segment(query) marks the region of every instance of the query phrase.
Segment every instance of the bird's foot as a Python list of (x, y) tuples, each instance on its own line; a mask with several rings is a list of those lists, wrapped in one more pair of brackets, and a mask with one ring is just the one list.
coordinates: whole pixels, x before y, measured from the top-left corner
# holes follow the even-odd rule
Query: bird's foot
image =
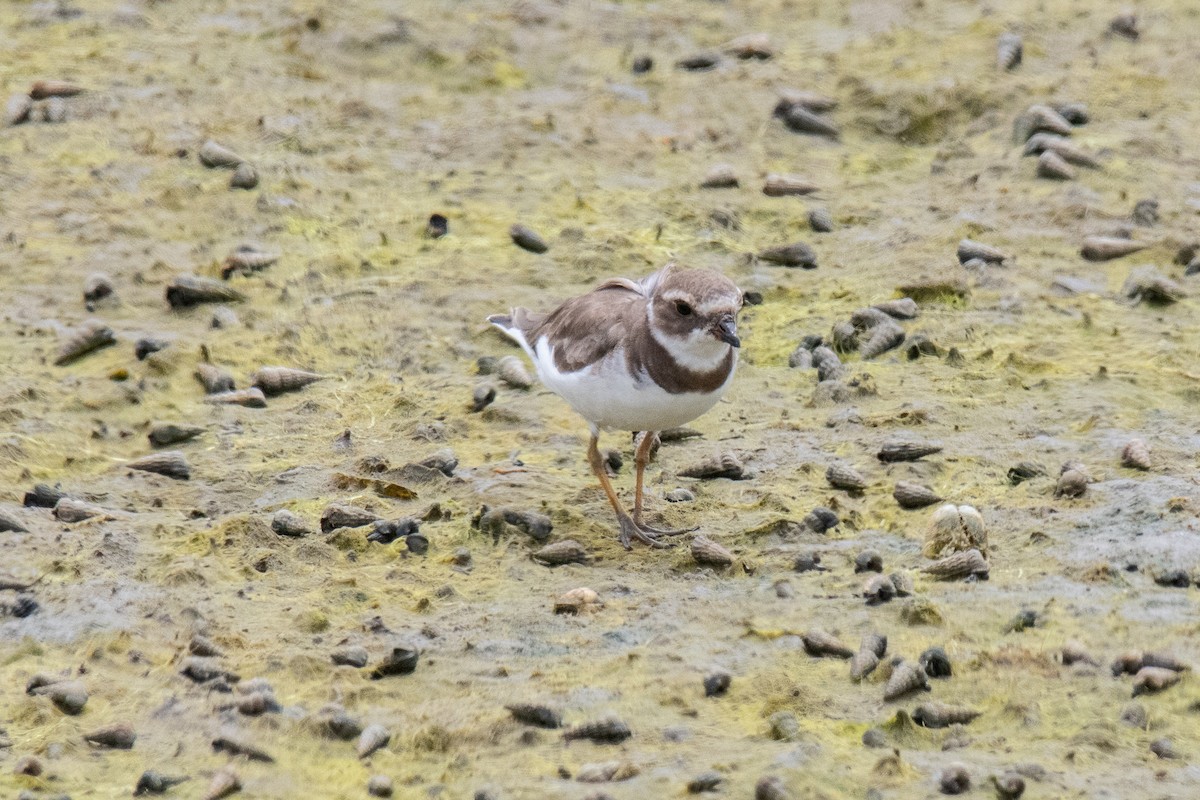
[(632, 543), (635, 539), (652, 548), (665, 549), (673, 546), (674, 544), (660, 541), (659, 536), (670, 536), (684, 533), (688, 531), (664, 531), (639, 524), (631, 517), (626, 514), (620, 514), (618, 518), (620, 527), (619, 540), (622, 546), (627, 550), (632, 549)]
[(699, 529), (699, 525), (688, 528), (678, 529), (664, 529), (651, 526), (647, 524), (638, 516), (634, 516), (633, 521), (643, 532), (654, 537), (667, 537), (678, 536), (694, 532)]

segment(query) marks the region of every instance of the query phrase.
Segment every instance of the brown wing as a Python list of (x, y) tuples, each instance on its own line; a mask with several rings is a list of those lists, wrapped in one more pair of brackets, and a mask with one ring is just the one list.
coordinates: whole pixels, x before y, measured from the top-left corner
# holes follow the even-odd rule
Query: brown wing
[(622, 345), (633, 330), (645, 325), (645, 299), (638, 284), (624, 279), (615, 279), (607, 282), (589, 293), (566, 301), (537, 324), (524, 331), (532, 347), (544, 335), (553, 342), (555, 367), (564, 372), (573, 372), (600, 360)]

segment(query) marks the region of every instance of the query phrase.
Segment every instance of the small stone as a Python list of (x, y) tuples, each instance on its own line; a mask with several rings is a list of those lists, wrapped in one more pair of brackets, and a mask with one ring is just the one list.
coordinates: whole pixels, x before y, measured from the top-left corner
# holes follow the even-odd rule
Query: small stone
[(367, 785), (367, 790), (370, 795), (376, 797), (387, 798), (392, 797), (394, 791), (392, 778), (382, 775), (374, 775), (369, 778)]
[(706, 697), (719, 696), (725, 694), (731, 684), (732, 678), (730, 674), (722, 670), (718, 670), (710, 674), (704, 678), (703, 683)]

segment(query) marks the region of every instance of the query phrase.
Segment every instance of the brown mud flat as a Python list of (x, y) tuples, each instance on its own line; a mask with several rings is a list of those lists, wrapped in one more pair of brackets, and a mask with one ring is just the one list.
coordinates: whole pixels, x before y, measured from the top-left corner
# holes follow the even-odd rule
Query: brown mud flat
[[(231, 763), (248, 797), (363, 797), (371, 774), (391, 776), (397, 797), (677, 798), (700, 772), (721, 772), (725, 797), (750, 797), (765, 774), (799, 797), (936, 797), (941, 770), (962, 763), (979, 797), (991, 776), (1021, 767), (1032, 797), (1192, 797), (1200, 780), (1200, 686), (1190, 672), (1166, 691), (1131, 699), (1133, 678), (1109, 673), (1120, 651), (1146, 648), (1198, 665), (1197, 404), (1200, 394), (1200, 328), (1194, 296), (1166, 306), (1126, 299), (1122, 284), (1146, 264), (1197, 293), (1176, 253), (1200, 239), (1194, 46), (1200, 15), (1189, 2), (1165, 2), (1143, 12), (1138, 41), (1108, 32), (1113, 9), (1072, 3), (614, 3), (348, 3), (12, 2), (0, 6), (0, 95), (25, 93), (35, 81), (68, 80), (83, 93), (34, 101), (31, 121), (0, 129), (0, 506), (29, 530), (0, 533), (0, 577), (42, 580), (26, 592), (0, 591), (0, 793), (125, 797), (145, 769), (192, 777), (168, 796), (197, 796)], [(551, 393), (504, 388), (481, 414), (470, 411), (478, 358), (515, 352), (481, 320), (516, 303), (542, 309), (611, 275), (643, 276), (671, 258), (722, 270), (765, 301), (743, 312), (743, 362), (730, 397), (693, 426), (704, 436), (664, 445), (649, 473), (650, 506), (669, 526), (692, 525), (736, 556), (731, 570), (698, 569), (687, 548), (625, 553), (583, 459), (584, 425)], [(843, 356), (856, 389), (843, 403), (816, 392), (815, 370), (787, 367), (796, 344), (925, 277), (936, 279), (904, 331), (936, 341), (941, 355)], [(903, 511), (891, 495), (896, 480), (926, 485), (947, 501), (979, 508), (989, 533), (989, 581), (937, 582), (920, 571), (932, 508)], [(865, 633), (885, 633), (889, 658), (943, 646), (955, 671), (926, 692), (884, 703), (883, 669), (856, 685), (843, 659), (809, 657), (801, 635), (820, 627), (854, 649)], [(1102, 162), (1067, 181), (1046, 181), (1013, 140), (1013, 121), (1033, 103), (1085, 102), (1091, 119), (1070, 137)], [(260, 366), (287, 364), (324, 377), (261, 408), (208, 404), (194, 376), (202, 348), (245, 389)], [(270, 682), (282, 710), (251, 717), (229, 707), (239, 699), (180, 675), (194, 633), (217, 645), (221, 669)], [(549, 568), (529, 558), (542, 545), (514, 528), (481, 534), (470, 522), (483, 504), (548, 514), (554, 540), (581, 542), (591, 561)], [(319, 532), (320, 512), (333, 502), (362, 506), (384, 518), (420, 517), (428, 553), (365, 541), (370, 527)], [(224, 259), (244, 244), (281, 258), (229, 274), (240, 300), (172, 309), (163, 293), (181, 272), (221, 281)], [(617, 745), (575, 740), (513, 720), (512, 703), (547, 703), (571, 726), (615, 714), (633, 733)], [(838, 139), (792, 132), (770, 114), (783, 87), (831, 95)], [(205, 429), (177, 444), (191, 474), (185, 481), (124, 466), (152, 452), (146, 433), (160, 419)], [(313, 719), (330, 702), (391, 732), (389, 743), (363, 760)], [(866, 606), (854, 557), (868, 547), (914, 582), (914, 597)], [(33, 484), (47, 483), (110, 513), (72, 524), (19, 504)], [(89, 700), (74, 717), (25, 685), (41, 671), (83, 681)], [(117, 342), (55, 366), (61, 335), (95, 316)], [(212, 138), (254, 166), (256, 188), (230, 190), (231, 169), (205, 169), (196, 154)], [(915, 728), (903, 714), (930, 700), (983, 712), (963, 728)], [(1104, 263), (1080, 258), (1085, 236), (1128, 234), (1148, 248)], [(695, 481), (677, 473), (723, 451), (737, 454), (751, 478)], [(799, 240), (813, 247), (817, 270), (791, 270), (751, 256)], [(398, 640), (421, 649), (415, 672), (371, 680), (371, 672)], [(880, 462), (880, 446), (905, 437), (943, 446), (919, 461)], [(723, 50), (731, 39), (769, 30), (774, 57), (741, 61)], [(967, 237), (1013, 256), (1000, 265), (960, 266), (954, 250)], [(1092, 480), (1082, 497), (1055, 496), (1060, 464), (1081, 461)], [(554, 615), (555, 597), (585, 585), (603, 602), (589, 614)], [(99, 749), (82, 736), (120, 722), (137, 732), (132, 749)], [(996, 69), (996, 39), (1007, 30), (1023, 36), (1023, 61), (1013, 72)], [(772, 172), (815, 183), (817, 195), (766, 196), (761, 185)], [(864, 492), (832, 490), (824, 476), (838, 462), (866, 477)], [(1121, 450), (1134, 437), (1149, 443), (1151, 470), (1122, 467)], [(799, 523), (817, 505), (834, 509), (842, 525), (819, 535)], [(508, 229), (520, 221), (549, 244), (542, 255), (514, 247)], [(295, 512), (312, 533), (281, 538), (270, 527), (276, 510)], [(451, 476), (412, 465), (448, 447), (459, 461)], [(1077, 639), (1101, 664), (1063, 666), (1059, 652)], [(115, 291), (84, 308), (84, 283), (106, 272)], [(1013, 486), (1006, 473), (1019, 461), (1039, 462), (1048, 473)], [(1143, 198), (1159, 201), (1157, 224), (1135, 226), (1130, 211)], [(706, 173), (728, 163), (740, 185), (700, 189)], [(710, 71), (676, 69), (675, 61), (710, 51), (722, 56)], [(718, 669), (733, 677), (727, 693), (706, 698), (702, 680)], [(367, 668), (333, 664), (332, 652), (365, 647)], [(827, 571), (792, 572), (796, 557), (815, 550)], [(228, 742), (252, 742), (275, 762), (230, 753)], [(430, 213), (447, 216), (447, 237), (423, 235)], [(139, 362), (133, 345), (145, 337), (167, 346)], [(1171, 568), (1191, 578), (1190, 589), (1155, 583)], [(833, 231), (809, 230), (812, 209), (826, 208)], [(1161, 760), (1149, 746), (1164, 738), (1182, 757)], [(667, 504), (662, 495), (684, 486), (695, 501)], [(603, 443), (632, 458), (628, 439), (610, 434)], [(879, 727), (883, 748), (864, 747), (862, 734)], [(42, 775), (13, 774), (32, 754)], [(656, 65), (638, 76), (630, 65), (644, 54)]]

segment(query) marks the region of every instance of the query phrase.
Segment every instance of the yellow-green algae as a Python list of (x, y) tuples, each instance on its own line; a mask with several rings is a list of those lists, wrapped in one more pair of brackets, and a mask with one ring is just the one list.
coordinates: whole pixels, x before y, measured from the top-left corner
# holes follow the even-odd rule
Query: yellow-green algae
[[(348, 745), (319, 738), (287, 716), (232, 721), (278, 759), (276, 764), (237, 763), (249, 797), (362, 797), (369, 773), (392, 774), (400, 797), (465, 796), (489, 786), (506, 798), (584, 797), (590, 788), (558, 777), (588, 762), (628, 758), (642, 774), (604, 789), (616, 798), (679, 796), (689, 775), (717, 767), (743, 797), (761, 774), (779, 773), (799, 797), (931, 796), (940, 765), (962, 760), (980, 785), (989, 770), (1038, 761), (1050, 776), (1031, 796), (1182, 795), (1189, 778), (1147, 753), (1150, 739), (1169, 735), (1189, 758), (1197, 751), (1194, 680), (1149, 699), (1150, 731), (1118, 724), (1129, 682), (1059, 668), (1053, 650), (1075, 637), (1106, 659), (1124, 645), (1163, 647), (1197, 663), (1195, 590), (1159, 590), (1085, 549), (1099, 511), (1120, 501), (1100, 488), (1078, 502), (1052, 499), (1052, 479), (1010, 488), (1003, 474), (1017, 460), (1085, 460), (1097, 477), (1143, 481), (1147, 507), (1166, 516), (1168, 495), (1189, 498), (1170, 519), (1194, 528), (1196, 491), (1133, 475), (1116, 464), (1122, 437), (1145, 435), (1162, 465), (1154, 480), (1193, 473), (1198, 336), (1194, 299), (1161, 311), (1113, 300), (1132, 264), (1169, 266), (1175, 247), (1193, 237), (1186, 155), (1197, 121), (1186, 77), (1198, 12), (1182, 1), (1157, 4), (1137, 45), (1104, 36), (1109, 11), (1063, 1), (1011, 3), (989, 15), (960, 2), (653, 4), (480, 3), (454, 12), (435, 2), (408, 3), (399, 22), (388, 4), (87, 3), (78, 19), (54, 18), (53, 4), (11, 3), (0, 8), (0, 86), (6, 96), (41, 78), (68, 78), (88, 87), (65, 125), (32, 124), (0, 131), (0, 273), (5, 304), (0, 366), (0, 473), (10, 502), (35, 481), (58, 482), (125, 516), (61, 527), (43, 515), (3, 553), (3, 571), (45, 578), (39, 615), (2, 624), (0, 706), (11, 747), (0, 752), (0, 789), (124, 796), (145, 767), (192, 775), (191, 796), (229, 759), (210, 750), (222, 701), (176, 675), (185, 645), (199, 619), (242, 676), (266, 676), (284, 704), (313, 711), (332, 699), (394, 731), (391, 745), (362, 766)], [(721, 268), (767, 300), (744, 314), (744, 364), (729, 401), (695, 424), (708, 438), (665, 448), (649, 479), (654, 509), (679, 468), (721, 448), (742, 452), (758, 477), (697, 486), (698, 502), (661, 509), (671, 524), (698, 522), (742, 556), (753, 573), (696, 574), (685, 551), (623, 553), (615, 543), (608, 508), (582, 463), (582, 423), (553, 395), (504, 391), (489, 413), (467, 413), (476, 357), (511, 352), (480, 320), (515, 303), (542, 308), (611, 274), (643, 275), (670, 258)], [(908, 327), (964, 353), (963, 367), (893, 355), (851, 369), (868, 372), (879, 393), (853, 401), (863, 424), (825, 425), (838, 408), (812, 405), (813, 374), (785, 368), (791, 348), (916, 274), (955, 274), (954, 246), (963, 235), (984, 239), (1017, 257), (975, 284), (967, 302), (929, 303)], [(984, 511), (996, 553), (988, 585), (916, 584), (943, 624), (905, 625), (899, 603), (867, 610), (847, 565), (860, 547), (883, 548), (889, 568), (915, 568), (927, 513), (899, 511), (889, 496), (894, 479), (919, 480)], [(931, 697), (980, 709), (969, 749), (942, 753), (942, 732), (905, 732), (899, 757), (861, 747), (861, 733), (914, 703), (882, 704), (880, 683), (850, 684), (844, 661), (808, 659), (789, 635), (820, 625), (853, 645), (864, 631), (887, 632), (891, 651), (911, 657), (942, 643), (957, 670)], [(1094, 118), (1076, 137), (1106, 162), (1071, 185), (1041, 183), (1011, 144), (1011, 120), (1029, 103), (1086, 100)], [(335, 499), (396, 516), (441, 505), (452, 517), (424, 525), (434, 546), (423, 560), (343, 535), (280, 542), (267, 527), (269, 512), (286, 507), (313, 521)], [(162, 287), (179, 270), (215, 275), (225, 253), (252, 240), (285, 254), (266, 274), (233, 280), (250, 300), (234, 307), (244, 325), (210, 331), (211, 308), (169, 312)], [(262, 411), (206, 407), (191, 376), (201, 343), (242, 382), (261, 364), (295, 364), (333, 376)], [(483, 540), (467, 522), (480, 502), (541, 509), (597, 556), (594, 565), (547, 570), (528, 561), (529, 542)], [(418, 487), (412, 503), (334, 489), (329, 478), (373, 454), (396, 466), (452, 446), (465, 481)], [(562, 742), (551, 732), (526, 742), (501, 705), (535, 698), (564, 706), (569, 723), (614, 711), (636, 731), (622, 748)], [(97, 309), (122, 341), (65, 369), (49, 366), (57, 328), (84, 318), (78, 287), (93, 269), (115, 277), (121, 303)], [(415, 675), (376, 682), (327, 658), (343, 638), (383, 648), (365, 629), (374, 615), (427, 650)], [(184, 447), (195, 474), (187, 485), (120, 469), (144, 451), (147, 423), (166, 418), (206, 422), (208, 433)], [(776, 85), (819, 89), (838, 97), (839, 145), (793, 135), (768, 119)], [(1164, 218), (1147, 251), (1104, 265), (1080, 261), (1079, 239), (1117, 226), (1140, 197), (1160, 199)], [(754, 30), (771, 30), (779, 56), (695, 76), (670, 69), (674, 58)], [(768, 171), (801, 173), (819, 184), (839, 230), (812, 237), (803, 219), (810, 202), (761, 196), (757, 181)], [(31, 673), (83, 668), (92, 699), (78, 718), (22, 693)], [(201, 169), (193, 153), (210, 136), (250, 158), (264, 178), (259, 192), (228, 192), (228, 173)], [(945, 440), (945, 456), (888, 468), (872, 463), (879, 442), (905, 432)], [(816, 273), (753, 265), (747, 253), (802, 237), (818, 248)], [(837, 508), (845, 524), (824, 538), (772, 534), (820, 503)], [(873, 482), (863, 499), (834, 494), (822, 478), (833, 457), (865, 467)], [(125, 719), (140, 733), (133, 752), (90, 752), (81, 732)], [(605, 608), (580, 619), (551, 616), (553, 596), (581, 584), (600, 590)], [(994, 37), (1013, 26), (1025, 35), (1026, 63), (1012, 75), (994, 71)], [(509, 245), (505, 230), (518, 218), (547, 235), (552, 251), (536, 258)], [(700, 192), (697, 180), (715, 161), (733, 163), (744, 183), (736, 192)], [(767, 716), (793, 711), (804, 734), (796, 744), (769, 740)], [(729, 696), (704, 700), (699, 678), (719, 664), (735, 673)], [(820, 548), (831, 572), (788, 576), (792, 554)], [(169, 335), (172, 347), (140, 365), (130, 355), (139, 335)], [(1089, 278), (1099, 291), (1061, 298), (1048, 287), (1057, 273)], [(1044, 626), (1004, 635), (1004, 625), (1023, 605), (1047, 610)], [(435, 243), (419, 235), (429, 212), (447, 214), (452, 235)], [(29, 752), (46, 759), (44, 778), (14, 777), (10, 765)], [(627, 66), (642, 51), (656, 56), (656, 71), (635, 80)], [(471, 573), (454, 572), (447, 556), (458, 546), (473, 551)], [(710, 223), (713, 208), (736, 212), (740, 230)], [(645, 105), (611, 90), (613, 82), (647, 92)], [(770, 587), (786, 577), (797, 596), (780, 601)], [(1131, 538), (1137, 524), (1114, 520), (1112, 535)], [(334, 449), (340, 431), (351, 431), (352, 451)]]

